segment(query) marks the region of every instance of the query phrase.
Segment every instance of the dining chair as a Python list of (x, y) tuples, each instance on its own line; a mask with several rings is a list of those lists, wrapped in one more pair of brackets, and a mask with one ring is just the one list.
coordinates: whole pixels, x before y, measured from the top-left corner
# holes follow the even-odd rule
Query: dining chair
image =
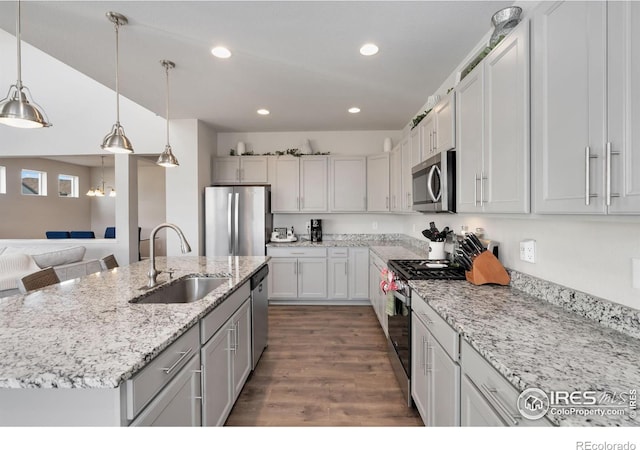
[(25, 293), (51, 285), (59, 283), (60, 280), (52, 266), (25, 276), (18, 280), (18, 287), (21, 293)]
[(102, 270), (108, 270), (119, 267), (118, 263), (114, 255), (110, 254), (100, 259), (100, 264), (102, 268)]

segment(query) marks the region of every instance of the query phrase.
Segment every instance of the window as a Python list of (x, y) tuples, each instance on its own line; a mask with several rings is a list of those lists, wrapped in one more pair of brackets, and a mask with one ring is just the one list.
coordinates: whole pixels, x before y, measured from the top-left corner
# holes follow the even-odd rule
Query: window
[(79, 185), (79, 177), (75, 176), (60, 174), (58, 176), (58, 191), (60, 197), (78, 197)]
[(22, 169), (21, 174), (21, 191), (23, 195), (47, 196), (47, 173), (28, 169)]
[(0, 166), (0, 194), (6, 194), (6, 167), (2, 166)]

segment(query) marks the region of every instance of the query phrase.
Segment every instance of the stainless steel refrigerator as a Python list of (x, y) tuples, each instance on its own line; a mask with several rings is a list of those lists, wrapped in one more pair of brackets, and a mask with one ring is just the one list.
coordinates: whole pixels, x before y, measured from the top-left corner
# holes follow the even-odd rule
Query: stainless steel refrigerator
[(261, 256), (266, 254), (266, 244), (270, 239), (273, 223), (271, 211), (271, 197), (270, 186), (228, 185), (209, 187), (205, 188), (205, 243), (207, 256)]

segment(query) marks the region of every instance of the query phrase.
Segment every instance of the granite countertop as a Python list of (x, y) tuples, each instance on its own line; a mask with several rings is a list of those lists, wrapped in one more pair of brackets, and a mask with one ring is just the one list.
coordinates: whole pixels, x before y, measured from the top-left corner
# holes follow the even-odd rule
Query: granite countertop
[[(474, 348), (488, 361), (520, 392), (531, 387), (537, 387), (548, 393), (552, 391), (591, 391), (615, 393), (626, 393), (640, 388), (640, 339), (622, 333), (511, 287), (490, 285), (476, 286), (464, 281), (410, 281), (410, 286)], [(557, 425), (639, 426), (640, 420), (629, 417), (628, 412), (623, 416), (612, 416), (547, 414), (548, 418)]]
[[(128, 379), (220, 303), (264, 264), (269, 257), (216, 257), (180, 256), (182, 257), (157, 257), (157, 268), (164, 271), (168, 267), (175, 270), (174, 279), (190, 274), (203, 274), (229, 278), (229, 282), (219, 287), (199, 301), (186, 304), (132, 304), (128, 301), (144, 293), (139, 288), (147, 283), (148, 261), (139, 262), (109, 271), (100, 272), (30, 293), (0, 299), (0, 388), (115, 388)], [(167, 280), (167, 273), (161, 273), (158, 278), (161, 283)]]

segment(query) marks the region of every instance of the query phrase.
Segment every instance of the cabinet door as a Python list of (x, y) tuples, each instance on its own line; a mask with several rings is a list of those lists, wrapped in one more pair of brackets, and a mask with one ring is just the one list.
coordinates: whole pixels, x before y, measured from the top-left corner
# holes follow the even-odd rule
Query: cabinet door
[(456, 129), (457, 135), (456, 161), (457, 169), (456, 177), (457, 191), (457, 212), (474, 212), (480, 210), (479, 193), (480, 180), (482, 173), (482, 162), (484, 131), (484, 117), (483, 107), (484, 103), (483, 72), (481, 63), (459, 83), (457, 88), (456, 103), (457, 125)]
[(428, 334), (426, 327), (417, 317), (416, 313), (412, 313), (411, 336), (411, 394), (424, 424), (428, 425), (427, 393), (428, 389), (427, 382), (427, 356)]
[(609, 23), (608, 32), (608, 138), (611, 154), (610, 161), (611, 181), (609, 213), (618, 214), (632, 213), (636, 214), (640, 213), (640, 45), (640, 3), (632, 1), (628, 2), (616, 2), (607, 2)]
[(240, 183), (268, 183), (267, 170), (267, 158), (265, 157), (251, 156), (241, 157), (240, 174)]
[(455, 91), (452, 91), (434, 107), (434, 112), (436, 117), (434, 133), (435, 153), (437, 153), (455, 148)]
[(427, 359), (428, 387), (427, 402), (428, 400), (428, 426), (459, 426), (460, 422), (460, 368), (458, 364), (455, 364), (433, 336), (430, 333), (428, 337)]
[(201, 411), (201, 378), (202, 374), (199, 356), (194, 356), (175, 377), (138, 416), (131, 426), (157, 426), (161, 427), (172, 426), (201, 426), (202, 422)]
[(300, 210), (306, 212), (327, 212), (327, 157), (302, 157), (300, 161)]
[(275, 182), (272, 186), (272, 212), (298, 212), (300, 203), (299, 184), (299, 158), (294, 157), (288, 158), (278, 158), (275, 162)]
[(411, 163), (412, 167), (420, 163), (423, 159), (422, 154), (421, 141), (420, 128), (417, 126), (410, 131), (409, 141), (411, 156)]
[(303, 299), (327, 299), (327, 258), (299, 258), (297, 263), (298, 279), (298, 298)]
[(474, 385), (466, 376), (463, 376), (461, 382), (461, 426), (505, 426), (497, 413), (493, 409)]
[(231, 156), (227, 157), (218, 157), (214, 158), (214, 168), (213, 183), (237, 183), (240, 179), (240, 157), (236, 156)]
[(297, 298), (298, 287), (297, 276), (298, 267), (296, 258), (271, 258), (270, 276), (269, 285), (272, 298), (281, 299), (293, 299)]
[(232, 336), (234, 340), (232, 344), (233, 352), (232, 376), (233, 384), (233, 403), (237, 399), (249, 375), (252, 365), (251, 340), (251, 315), (250, 302), (248, 299), (238, 310), (233, 316), (232, 321), (234, 330)]
[(330, 157), (330, 210), (334, 212), (361, 212), (366, 211), (367, 207), (367, 170), (366, 157)]
[(390, 154), (390, 207), (391, 211), (402, 211), (403, 204), (402, 203), (402, 155), (400, 146), (397, 146)]
[(351, 248), (349, 251), (349, 299), (365, 299), (369, 298), (369, 248)]
[(204, 371), (205, 400), (203, 411), (203, 425), (208, 426), (222, 426), (226, 420), (234, 402), (232, 378), (232, 344), (233, 324), (230, 319), (201, 349), (201, 354)]
[(529, 213), (530, 159), (529, 140), (529, 30), (528, 21), (524, 21), (501, 42), (483, 62), (485, 99), (484, 115), (485, 139), (483, 162), (482, 196), (481, 201), (484, 205), (483, 212), (506, 213)]
[(347, 299), (349, 296), (349, 277), (348, 270), (349, 262), (348, 258), (330, 258), (328, 261), (328, 297), (331, 299)]
[(532, 101), (532, 148), (534, 213), (604, 213), (604, 164), (606, 97), (606, 2), (566, 1), (550, 3), (544, 2), (534, 11), (532, 18)]
[(371, 212), (386, 212), (390, 210), (389, 187), (389, 154), (380, 154), (382, 155), (371, 156), (367, 157), (367, 210)]
[(402, 168), (401, 173), (402, 195), (401, 210), (407, 212), (412, 211), (412, 160), (410, 143), (407, 137), (400, 142), (401, 154), (401, 160)]
[(435, 153), (435, 113), (432, 111), (419, 123), (418, 128), (420, 128), (420, 143), (422, 159), (425, 160), (434, 155)]

